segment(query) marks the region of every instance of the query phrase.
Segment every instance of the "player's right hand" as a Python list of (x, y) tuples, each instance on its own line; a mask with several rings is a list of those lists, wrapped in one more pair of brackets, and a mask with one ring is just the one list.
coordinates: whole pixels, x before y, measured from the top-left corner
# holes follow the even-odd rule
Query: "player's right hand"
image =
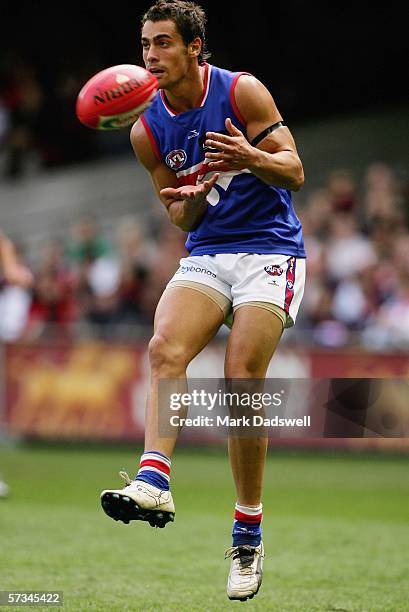
[(220, 175), (219, 173), (214, 173), (211, 178), (197, 185), (187, 185), (176, 188), (165, 188), (160, 191), (160, 195), (167, 207), (171, 205), (173, 202), (183, 200), (193, 205), (202, 203), (205, 199), (217, 181)]

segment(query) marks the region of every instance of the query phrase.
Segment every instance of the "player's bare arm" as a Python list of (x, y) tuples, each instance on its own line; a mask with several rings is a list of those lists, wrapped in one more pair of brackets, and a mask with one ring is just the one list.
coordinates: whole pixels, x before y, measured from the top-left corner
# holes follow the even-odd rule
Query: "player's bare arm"
[(5, 280), (9, 283), (25, 288), (29, 288), (33, 282), (33, 276), (30, 270), (20, 263), (14, 244), (5, 234), (0, 231), (0, 263)]
[(255, 147), (249, 144), (264, 130), (282, 120), (271, 94), (261, 82), (249, 75), (243, 75), (239, 78), (235, 91), (235, 100), (240, 113), (246, 121), (246, 136), (228, 119), (226, 121), (227, 135), (208, 131), (206, 144), (218, 152), (207, 152), (206, 157), (209, 161), (209, 168), (216, 170), (226, 165), (234, 169), (249, 169), (252, 173), (265, 182), (283, 188), (298, 191), (304, 182), (304, 176), (302, 164), (297, 152), (296, 145), (289, 129), (285, 126), (280, 127), (269, 134)]
[(158, 160), (154, 153), (148, 136), (142, 122), (138, 121), (133, 127), (131, 133), (131, 141), (135, 154), (150, 174), (153, 185), (158, 196), (167, 209), (171, 222), (185, 231), (190, 231), (198, 225), (206, 211), (207, 207), (206, 197), (218, 179), (219, 174), (215, 173), (209, 180), (197, 185), (178, 186), (176, 175), (163, 163)]

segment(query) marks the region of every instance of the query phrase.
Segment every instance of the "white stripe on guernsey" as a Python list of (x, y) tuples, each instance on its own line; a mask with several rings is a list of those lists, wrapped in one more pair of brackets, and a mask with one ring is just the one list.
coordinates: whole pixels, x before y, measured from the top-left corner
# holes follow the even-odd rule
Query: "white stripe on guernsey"
[[(205, 94), (201, 104), (199, 108), (204, 106), (205, 103), (209, 93), (210, 87), (210, 80), (212, 67), (209, 63), (208, 67), (207, 80), (207, 86)], [(176, 113), (172, 111), (163, 98), (161, 93), (160, 98), (162, 103), (166, 111), (167, 111), (170, 116), (175, 117)]]
[(161, 91), (160, 95), (160, 99), (162, 103), (164, 108), (168, 113), (169, 115), (173, 117), (176, 116), (176, 113), (175, 113), (168, 107), (166, 102), (165, 101), (163, 97), (163, 93)]
[(144, 453), (141, 457), (140, 462), (141, 462), (145, 460), (152, 460), (159, 461), (164, 463), (170, 467), (172, 462), (168, 459), (159, 455), (148, 453)]
[[(203, 161), (184, 170), (176, 172), (177, 179), (182, 176), (187, 176), (196, 172), (205, 165)], [(237, 175), (243, 173), (252, 173), (249, 169), (245, 168), (240, 170), (234, 170), (222, 171), (220, 174), (220, 178), (224, 177), (225, 178), (230, 177), (232, 178)], [(207, 174), (215, 174), (216, 170), (208, 168)]]
[(242, 513), (250, 515), (256, 515), (262, 512), (263, 507), (261, 502), (259, 506), (255, 507), (257, 508), (243, 506), (237, 503), (236, 502), (235, 509)]
[(207, 84), (207, 89), (204, 97), (201, 104), (201, 107), (203, 107), (205, 103), (209, 93), (210, 86), (211, 72), (212, 67), (209, 63), (208, 67)]
[(204, 161), (202, 161), (197, 164), (196, 164), (191, 167), (181, 171), (175, 173), (177, 177), (183, 176), (186, 176), (190, 174), (192, 174), (199, 170), (204, 164)]
[(159, 474), (163, 477), (169, 482), (170, 481), (170, 477), (164, 472), (152, 466), (144, 466), (138, 470), (138, 475), (144, 472), (151, 471), (153, 471)]
[(175, 117), (176, 115), (177, 114), (172, 111), (170, 109), (167, 105), (165, 101), (162, 99), (163, 104), (166, 110), (171, 117)]

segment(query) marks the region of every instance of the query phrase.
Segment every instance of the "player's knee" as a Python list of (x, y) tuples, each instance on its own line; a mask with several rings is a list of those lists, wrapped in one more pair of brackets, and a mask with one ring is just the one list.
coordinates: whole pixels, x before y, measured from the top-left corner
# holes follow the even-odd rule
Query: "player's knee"
[(264, 378), (267, 367), (265, 363), (255, 359), (250, 359), (246, 360), (235, 361), (231, 363), (227, 363), (225, 369), (225, 376), (229, 379), (245, 379)]
[(181, 346), (176, 343), (169, 340), (164, 334), (157, 332), (152, 338), (149, 343), (149, 360), (152, 371), (163, 376), (169, 376), (176, 375), (187, 368), (185, 352)]

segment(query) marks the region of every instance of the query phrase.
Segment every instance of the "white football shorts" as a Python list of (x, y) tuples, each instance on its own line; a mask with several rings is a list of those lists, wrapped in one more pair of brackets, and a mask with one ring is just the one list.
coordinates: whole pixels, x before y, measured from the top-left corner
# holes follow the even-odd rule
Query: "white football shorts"
[(290, 327), (294, 325), (304, 292), (306, 269), (306, 259), (288, 255), (270, 254), (236, 253), (238, 254), (225, 254), (190, 256), (180, 259), (180, 266), (166, 287), (182, 286), (194, 288), (206, 294), (218, 304), (225, 314), (226, 324), (231, 325), (231, 313), (244, 304), (253, 304), (273, 311), (281, 318), (284, 327)]

